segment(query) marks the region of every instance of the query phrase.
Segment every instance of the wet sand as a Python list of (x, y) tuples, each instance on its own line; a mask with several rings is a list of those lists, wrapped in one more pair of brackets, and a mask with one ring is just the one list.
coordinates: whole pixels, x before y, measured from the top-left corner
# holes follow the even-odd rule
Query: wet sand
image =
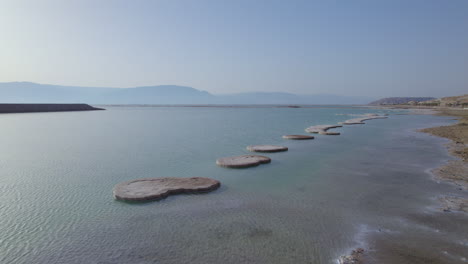
[[(466, 255), (466, 241), (459, 241), (455, 243), (443, 235), (438, 235), (453, 233), (466, 222), (466, 213), (468, 213), (468, 200), (464, 194), (468, 187), (468, 110), (458, 109), (424, 108), (413, 109), (405, 107), (400, 107), (411, 110), (411, 114), (454, 116), (459, 122), (449, 126), (440, 126), (421, 129), (417, 131), (452, 140), (446, 146), (450, 154), (458, 159), (448, 161), (444, 166), (430, 170), (437, 181), (454, 183), (456, 187), (454, 192), (434, 198), (436, 204), (434, 210), (416, 212), (412, 215), (407, 215), (405, 220), (401, 220), (406, 226), (409, 221), (420, 225), (421, 230), (432, 229), (436, 233), (429, 235), (422, 232), (413, 233), (409, 225), (404, 227), (408, 232), (396, 232), (392, 230), (367, 230), (364, 235), (368, 238), (364, 249), (356, 248), (338, 259), (339, 264), (350, 263), (360, 264), (365, 263), (467, 263)], [(431, 241), (439, 246), (432, 251), (424, 250), (416, 241)], [(464, 192), (459, 196), (457, 192)]]
[[(446, 145), (451, 154), (459, 159), (449, 161), (448, 163), (441, 167), (437, 168), (432, 171), (437, 179), (453, 183), (459, 187), (459, 190), (468, 190), (468, 116), (468, 110), (458, 109), (442, 109), (435, 113), (436, 115), (453, 116), (458, 119), (458, 123), (450, 126), (443, 126), (421, 129), (420, 132), (429, 133), (433, 135), (450, 139), (450, 143)], [(442, 205), (440, 209), (445, 212), (451, 212), (456, 211), (468, 213), (468, 199), (455, 196), (445, 196), (438, 198)]]
[(456, 124), (448, 126), (441, 126), (422, 129), (418, 131), (428, 133), (433, 135), (450, 139), (452, 142), (446, 145), (451, 154), (458, 158), (458, 159), (450, 161), (445, 165), (434, 170), (433, 172), (438, 179), (449, 181), (457, 185), (464, 190), (468, 190), (468, 146), (467, 148), (468, 140), (468, 110), (448, 109), (442, 109), (436, 113), (436, 115), (453, 116), (457, 118), (459, 122)]

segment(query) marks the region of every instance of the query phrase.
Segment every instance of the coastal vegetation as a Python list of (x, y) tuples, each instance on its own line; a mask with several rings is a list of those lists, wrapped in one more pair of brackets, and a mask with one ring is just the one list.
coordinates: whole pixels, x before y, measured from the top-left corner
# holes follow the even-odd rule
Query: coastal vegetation
[(439, 98), (439, 99), (431, 97), (395, 97), (383, 98), (372, 102), (368, 105), (395, 106), (394, 107), (416, 106), (427, 107), (438, 107), (461, 108), (468, 108), (468, 94), (463, 95), (447, 97)]
[(443, 98), (426, 101), (419, 102), (418, 105), (425, 106), (437, 106), (441, 107), (460, 108), (468, 108), (468, 94), (464, 94), (466, 95), (447, 97), (443, 97)]
[(412, 102), (421, 102), (435, 99), (437, 98), (431, 97), (389, 97), (387, 98), (383, 98), (369, 103), (369, 105), (395, 105), (408, 104)]

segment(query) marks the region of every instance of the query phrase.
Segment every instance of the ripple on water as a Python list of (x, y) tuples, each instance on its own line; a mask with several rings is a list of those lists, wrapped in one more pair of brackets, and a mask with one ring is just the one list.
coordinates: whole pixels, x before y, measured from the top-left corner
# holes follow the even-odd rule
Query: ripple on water
[[(284, 141), (280, 135), (299, 134), (307, 127), (320, 124), (334, 124), (350, 117), (337, 115), (344, 109), (299, 108), (295, 110), (274, 108), (259, 109), (113, 108), (98, 115), (90, 113), (44, 114), (39, 115), (27, 114), (4, 117), (0, 134), (2, 176), (0, 180), (1, 250), (0, 263), (319, 263), (329, 263), (363, 241), (402, 256), (391, 263), (403, 263), (408, 259), (418, 260), (429, 250), (428, 240), (438, 247), (450, 248), (446, 254), (434, 251), (434, 260), (465, 257), (466, 244), (460, 243), (464, 234), (461, 215), (448, 227), (448, 220), (437, 215), (430, 220), (409, 214), (428, 202), (428, 198), (451, 188), (444, 185), (432, 184), (423, 169), (449, 157), (436, 139), (401, 131), (401, 127), (413, 128), (434, 120), (446, 120), (441, 117), (421, 116), (391, 116), (386, 120), (378, 120), (359, 127), (346, 127), (342, 137), (322, 137), (306, 142)], [(117, 183), (137, 178), (170, 176), (191, 177), (210, 177), (221, 181), (224, 186), (208, 195), (183, 195), (171, 197), (156, 203), (138, 205), (114, 202), (111, 189)], [(242, 171), (219, 168), (212, 163), (219, 157), (248, 154), (244, 147), (252, 144), (284, 144), (291, 150), (286, 153), (271, 154), (272, 164)], [(370, 109), (347, 109), (348, 114), (359, 115), (368, 113)], [(374, 259), (385, 260), (386, 254), (376, 254)], [(400, 224), (394, 219), (403, 218), (409, 225)], [(367, 226), (370, 232), (361, 233), (361, 225)], [(398, 246), (400, 240), (408, 249)]]

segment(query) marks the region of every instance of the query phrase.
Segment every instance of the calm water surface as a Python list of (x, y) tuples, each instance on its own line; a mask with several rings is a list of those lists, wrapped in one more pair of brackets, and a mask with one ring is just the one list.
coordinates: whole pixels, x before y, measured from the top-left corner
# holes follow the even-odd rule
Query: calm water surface
[[(107, 111), (0, 115), (0, 258), (1, 263), (336, 263), (336, 259), (356, 247), (365, 247), (371, 261), (382, 263), (466, 263), (468, 256), (468, 218), (462, 214), (438, 212), (436, 198), (443, 194), (464, 195), (452, 185), (434, 182), (427, 171), (444, 163), (449, 157), (443, 145), (445, 140), (413, 131), (418, 128), (451, 123), (450, 118), (418, 115), (397, 115), (402, 112), (351, 108), (167, 108), (109, 107)], [(115, 201), (112, 196), (112, 188), (117, 183), (137, 178), (170, 176), (179, 177), (203, 176), (220, 180), (223, 187), (209, 194), (172, 196), (157, 203), (131, 204)], [(244, 148), (252, 144), (280, 144), (289, 147), (289, 152), (269, 154), (272, 164), (246, 169), (229, 169), (217, 167), (214, 162), (219, 157), (249, 153)], [(336, 129), (342, 136), (317, 136), (314, 141), (287, 141), (280, 137), (285, 134), (305, 134), (304, 129), (312, 125), (336, 123), (369, 112), (390, 114), (390, 119), (369, 121), (365, 124)]]

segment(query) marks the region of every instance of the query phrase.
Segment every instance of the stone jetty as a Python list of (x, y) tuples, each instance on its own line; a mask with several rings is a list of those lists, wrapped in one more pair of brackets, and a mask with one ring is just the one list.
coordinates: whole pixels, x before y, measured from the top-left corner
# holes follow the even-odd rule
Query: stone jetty
[(247, 146), (247, 150), (251, 151), (252, 152), (278, 152), (287, 151), (288, 149), (288, 148), (283, 146), (267, 145), (250, 145), (252, 146)]
[(185, 193), (199, 193), (208, 192), (216, 189), (220, 186), (220, 182), (214, 179), (199, 177), (185, 178), (167, 177), (162, 178), (150, 178), (138, 179), (118, 184), (114, 187), (113, 194), (115, 199), (125, 201), (132, 201), (137, 202), (159, 200), (165, 198), (170, 195)]
[(317, 126), (312, 126), (305, 129), (306, 132), (311, 133), (316, 133), (324, 135), (340, 135), (340, 133), (338, 132), (328, 132), (327, 130), (334, 128), (342, 127), (342, 125), (315, 125)]
[(242, 156), (237, 156), (227, 157), (221, 158), (216, 161), (216, 164), (223, 167), (236, 168), (243, 168), (257, 166), (261, 164), (271, 163), (271, 159), (269, 157), (257, 155), (240, 155)]
[(283, 135), (285, 136), (281, 136), (285, 139), (299, 140), (303, 140), (314, 139), (314, 136), (302, 135)]

